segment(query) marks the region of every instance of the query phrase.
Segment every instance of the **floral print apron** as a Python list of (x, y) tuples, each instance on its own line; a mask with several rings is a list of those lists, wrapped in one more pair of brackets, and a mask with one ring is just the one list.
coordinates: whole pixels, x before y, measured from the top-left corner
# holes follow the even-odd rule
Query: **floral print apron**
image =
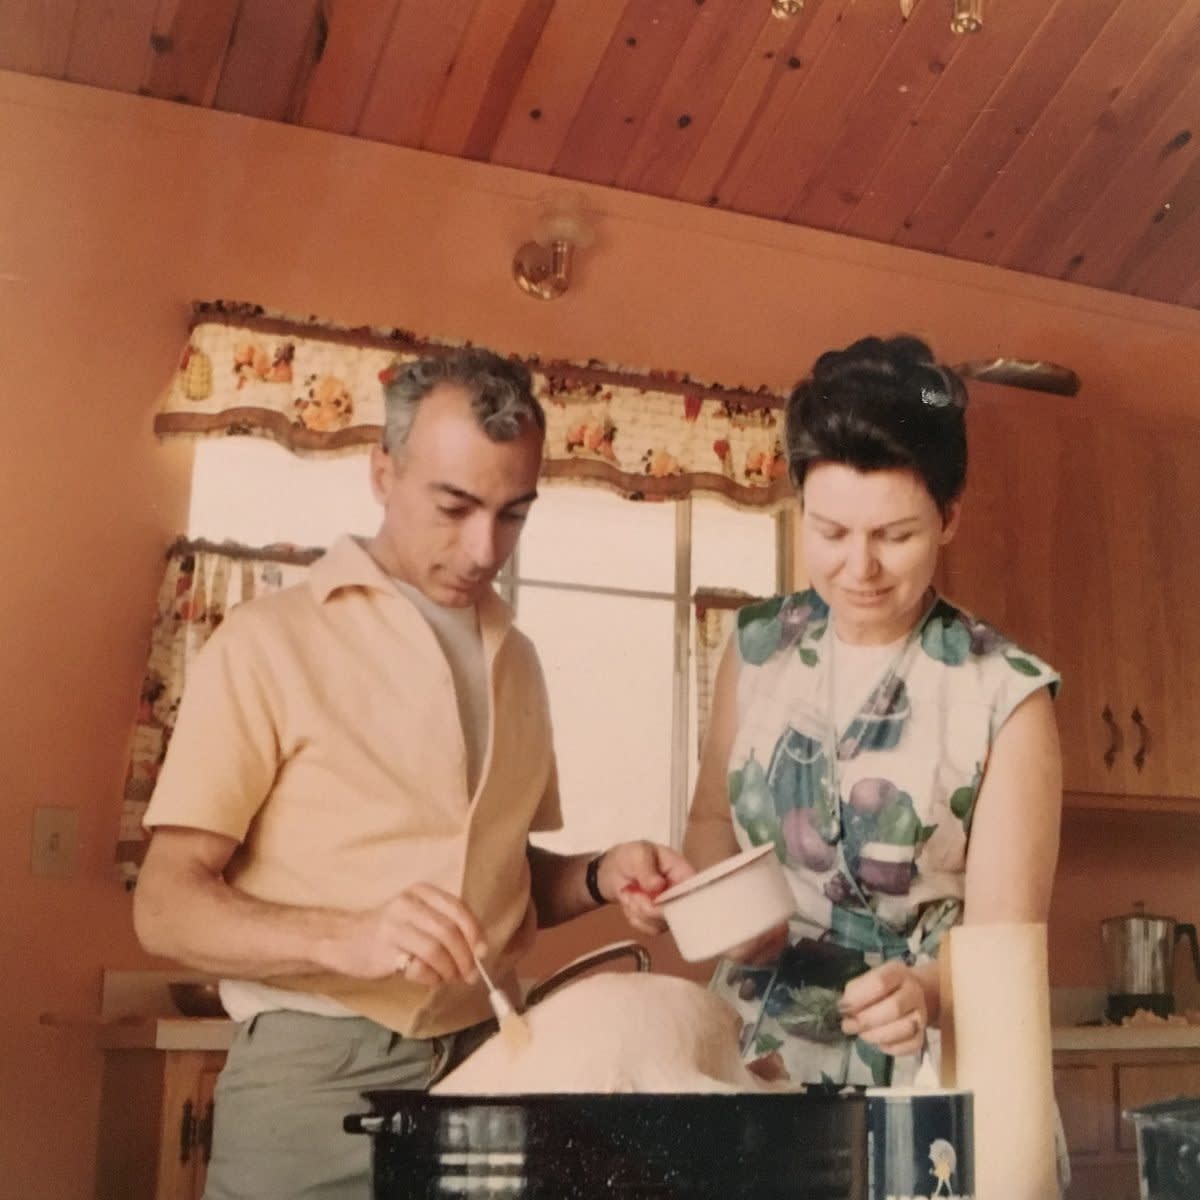
[(1057, 690), (1058, 673), (990, 627), (936, 595), (846, 728), (835, 728), (831, 711), (833, 633), (826, 603), (812, 589), (741, 609), (735, 635), (738, 660), (737, 723), (726, 775), (735, 833), (742, 849), (771, 842), (786, 871), (798, 906), (790, 924), (789, 950), (767, 968), (720, 962), (711, 984), (743, 1017), (743, 1057), (767, 1078), (809, 1083), (880, 1085), (911, 1082), (918, 1059), (894, 1060), (863, 1041), (842, 1036), (836, 1004), (846, 981), (871, 966), (897, 957), (912, 963), (934, 957), (943, 933), (962, 917), (967, 847), (974, 805), (994, 737), (1013, 710), (1040, 686)]

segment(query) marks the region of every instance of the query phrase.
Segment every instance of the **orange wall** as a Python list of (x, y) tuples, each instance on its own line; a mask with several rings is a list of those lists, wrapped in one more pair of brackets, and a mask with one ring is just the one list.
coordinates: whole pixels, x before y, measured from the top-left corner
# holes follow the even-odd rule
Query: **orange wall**
[[(95, 1011), (100, 967), (143, 964), (128, 927), (128, 903), (110, 868), (125, 744), (137, 692), (161, 552), (184, 518), (189, 454), (153, 442), (149, 414), (183, 340), (190, 298), (252, 299), (279, 309), (465, 337), (508, 350), (678, 368), (728, 383), (787, 385), (820, 350), (869, 330), (923, 332), (951, 359), (1006, 353), (1072, 362), (1088, 379), (1088, 401), (1191, 406), (1200, 315), (725, 214), (593, 188), (587, 198), (599, 214), (596, 245), (582, 258), (577, 286), (554, 305), (523, 298), (508, 277), (509, 262), (552, 184), (542, 178), (0, 72), (0, 362), (4, 363), (0, 476), (7, 575), (0, 589), (0, 671), (5, 687), (0, 735), (0, 816), (9, 832), (0, 851), (0, 958), (6, 969), (0, 996), (0, 1153), (6, 1194), (64, 1200), (90, 1194), (100, 1062), (88, 1035), (38, 1026), (39, 1013)], [(1071, 910), (1054, 934), (1071, 982), (1092, 982), (1094, 962), (1081, 948), (1098, 915), (1137, 897), (1187, 914), (1200, 911), (1181, 826), (1178, 835), (1122, 830), (1098, 820), (1069, 840), (1060, 892)], [(34, 880), (28, 864), (32, 810), (39, 804), (74, 804), (81, 812), (82, 854), (75, 879)], [(603, 918), (569, 934), (559, 930), (537, 951), (536, 972), (617, 931)]]
[[(1052, 906), (1049, 949), (1054, 983), (1066, 986), (1102, 986), (1104, 977), (1099, 924), (1103, 918), (1130, 912), (1135, 901), (1144, 901), (1147, 912), (1175, 917), (1179, 920), (1200, 924), (1200, 800), (1195, 815), (1166, 814), (1138, 815), (1123, 813), (1067, 811), (1064, 819), (1062, 847)], [(1175, 962), (1176, 1001), (1179, 1009), (1200, 1008), (1200, 987), (1186, 950), (1181, 946)]]

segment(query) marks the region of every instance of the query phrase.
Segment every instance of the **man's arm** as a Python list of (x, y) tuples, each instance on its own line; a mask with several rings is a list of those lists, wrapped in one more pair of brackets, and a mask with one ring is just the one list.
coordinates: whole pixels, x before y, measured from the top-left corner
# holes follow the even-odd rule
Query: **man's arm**
[[(620, 843), (600, 855), (595, 882), (604, 901), (619, 903), (628, 921), (641, 932), (651, 935), (661, 932), (666, 926), (652, 898), (695, 873), (687, 860), (669, 847), (646, 841)], [(531, 846), (528, 850), (533, 900), (540, 927), (549, 927), (574, 918), (599, 906), (587, 888), (586, 875), (588, 865), (596, 855), (565, 856)]]
[(381, 907), (359, 912), (266, 903), (226, 884), (222, 874), (237, 846), (235, 839), (198, 829), (164, 826), (155, 830), (134, 894), (134, 924), (140, 942), (149, 952), (181, 961), (191, 967), (229, 977), (264, 980), (289, 975), (329, 972), (362, 979), (379, 979), (396, 973), (401, 965), (410, 981), (430, 984), (475, 978), (472, 944), (483, 953), (487, 946), (477, 921), (458, 899), (429, 884), (413, 884)]

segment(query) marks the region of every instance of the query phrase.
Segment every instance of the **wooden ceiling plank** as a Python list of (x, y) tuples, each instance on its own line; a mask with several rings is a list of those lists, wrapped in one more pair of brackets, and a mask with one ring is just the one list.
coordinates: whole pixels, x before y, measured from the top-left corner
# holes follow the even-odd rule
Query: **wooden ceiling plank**
[(760, 128), (767, 114), (781, 112), (791, 94), (800, 84), (799, 70), (788, 64), (801, 61), (795, 52), (818, 9), (809, 4), (798, 17), (785, 20), (772, 18), (762, 25), (755, 42), (692, 155), (674, 192), (675, 198), (694, 203), (717, 203), (719, 187), (726, 172), (746, 148), (751, 131)]
[(786, 53), (773, 60), (764, 88), (711, 191), (720, 206), (738, 211), (760, 211), (746, 206), (740, 196), (747, 186), (763, 168), (762, 163), (769, 149), (773, 150), (781, 131), (790, 127), (793, 111), (801, 107), (797, 99), (807, 92), (812, 72), (855, 0), (836, 0), (816, 7), (807, 6), (801, 15), (809, 18), (800, 22), (788, 43)]
[(402, 0), (378, 63), (356, 131), (361, 137), (416, 148), (423, 144), (438, 101), (477, 0)]
[[(1042, 190), (1037, 204), (998, 252), (996, 262), (1021, 270), (1037, 270), (1035, 263), (1050, 264), (1068, 260), (1083, 249), (1079, 228), (1098, 207), (1114, 173), (1114, 167), (1137, 155), (1139, 146), (1148, 138), (1163, 112), (1196, 75), (1196, 62), (1200, 47), (1200, 0), (1190, 0), (1173, 19), (1117, 95), (1093, 110), (1091, 126), (1048, 188)], [(1060, 254), (1062, 246), (1072, 247)]]
[(321, 48), (321, 17), (319, 0), (241, 0), (233, 33), (225, 59), (213, 104), (218, 109), (266, 119), (284, 121), (295, 115), (297, 98)]
[(127, 0), (119, 4), (106, 0), (81, 0), (75, 19), (65, 77), (73, 82), (125, 92), (136, 92), (143, 81), (151, 52), (150, 39), (158, 0)]
[(151, 53), (141, 91), (151, 96), (207, 106), (211, 105), (217, 89), (221, 68), (232, 36), (240, 0), (160, 0), (151, 35)]
[(77, 6), (76, 0), (0, 0), (0, 69), (62, 79), (66, 73)]
[(856, 205), (841, 225), (842, 232), (878, 241), (891, 242), (971, 128), (980, 113), (987, 110), (997, 89), (1027, 43), (1038, 22), (1049, 14), (1044, 0), (1010, 0), (988, 12), (986, 35), (965, 35), (960, 50), (941, 72), (933, 69), (934, 85), (908, 126), (886, 151)]
[(1189, 307), (1200, 308), (1200, 277), (1194, 276), (1185, 290), (1180, 294), (1179, 303)]
[(425, 149), (479, 160), (488, 159), (554, 5), (554, 0), (488, 0), (478, 7), (466, 31), (447, 84), (439, 100), (425, 143)]
[(682, 176), (754, 46), (766, 21), (778, 24), (778, 19), (765, 15), (760, 20), (746, 14), (744, 0), (707, 0), (681, 46), (654, 104), (641, 123), (638, 135), (614, 182), (620, 187), (661, 196), (672, 196)]
[[(1112, 172), (1107, 186), (1099, 190), (1085, 217), (1071, 228), (1068, 239), (1055, 239), (1031, 262), (1034, 272), (1108, 288), (1140, 232), (1149, 226), (1196, 160), (1200, 142), (1200, 70), (1193, 72), (1190, 80), (1122, 160), (1110, 161)], [(1200, 36), (1193, 43), (1191, 61), (1200, 63)]]
[(785, 217), (808, 178), (826, 157), (844, 125), (847, 109), (875, 75), (905, 24), (897, 4), (880, 5), (880, 0), (851, 0), (834, 23), (830, 35), (810, 62), (800, 52), (802, 82), (784, 113), (765, 138), (753, 160), (744, 155), (736, 174), (736, 186), (725, 185), (723, 198), (738, 211), (773, 217)]
[(620, 3), (587, 3), (580, 5), (557, 4), (552, 11), (499, 130), (491, 156), (494, 163), (548, 174), (565, 142), (583, 99), (623, 16), (624, 6)]
[(1115, 9), (1119, 0), (1059, 0), (1047, 13), (983, 111), (973, 121), (967, 133), (914, 211), (904, 220), (892, 241), (903, 246), (940, 251), (1012, 156), (1041, 111), (1061, 86)]
[(324, 0), (322, 7), (325, 25), (323, 52), (308, 77), (299, 108), (299, 121), (306, 127), (350, 135), (356, 129), (400, 0)]
[(1151, 6), (1140, 0), (1125, 0), (1083, 56), (1075, 70), (1045, 108), (1002, 172), (998, 174), (947, 245), (952, 256), (987, 262), (997, 262), (1006, 243), (1031, 214), (1031, 206), (1047, 194), (1075, 148), (1082, 147), (1091, 128), (1115, 97), (1129, 86), (1130, 81), (1185, 0), (1159, 0)]
[(1121, 292), (1171, 303), (1179, 303), (1191, 287), (1200, 285), (1200, 156), (1194, 156), (1191, 165), (1169, 196), (1166, 207), (1155, 216), (1131, 245), (1125, 261), (1112, 277), (1110, 286)]
[(612, 184), (638, 133), (639, 128), (669, 73), (674, 53), (702, 12), (702, 6), (671, 0), (630, 0), (593, 78), (552, 168), (553, 174), (579, 181)]
[(852, 104), (839, 135), (822, 163), (812, 173), (789, 210), (788, 219), (811, 227), (839, 229), (860, 201), (889, 150), (908, 130), (941, 76), (968, 42), (951, 30), (944, 8), (935, 2), (918, 4), (890, 47), (873, 79)]

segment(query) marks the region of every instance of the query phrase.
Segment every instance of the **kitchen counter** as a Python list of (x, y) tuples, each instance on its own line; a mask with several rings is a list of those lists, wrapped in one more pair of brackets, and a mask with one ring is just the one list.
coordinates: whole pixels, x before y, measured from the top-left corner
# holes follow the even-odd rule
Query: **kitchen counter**
[[(98, 1045), (105, 1050), (138, 1049), (177, 1050), (227, 1050), (232, 1041), (235, 1023), (226, 1019), (213, 1019), (160, 1017), (135, 1022), (126, 1020), (104, 1025), (99, 1028)], [(1164, 1026), (1160, 1028), (1134, 1028), (1114, 1026), (1059, 1026), (1052, 1029), (1052, 1048), (1056, 1051), (1115, 1051), (1165, 1049), (1200, 1049), (1200, 1026)]]
[(1052, 1048), (1057, 1051), (1117, 1051), (1163, 1049), (1200, 1049), (1200, 1025), (1147, 1027), (1104, 1026), (1089, 1026), (1055, 1027), (1052, 1031)]
[(139, 1021), (121, 1020), (101, 1025), (98, 1034), (98, 1046), (104, 1050), (139, 1050), (150, 1049), (168, 1051), (226, 1051), (232, 1043), (236, 1023), (227, 1019), (172, 1017), (158, 1017)]

